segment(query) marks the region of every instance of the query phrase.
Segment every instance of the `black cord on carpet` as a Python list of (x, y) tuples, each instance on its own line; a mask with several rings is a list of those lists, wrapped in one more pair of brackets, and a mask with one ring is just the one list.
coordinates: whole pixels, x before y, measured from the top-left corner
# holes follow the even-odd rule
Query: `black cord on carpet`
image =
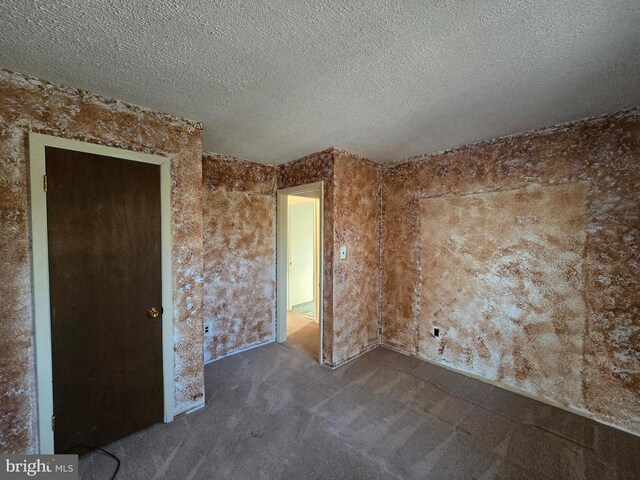
[(90, 452), (96, 451), (112, 458), (117, 462), (116, 468), (110, 479), (111, 480), (115, 479), (119, 471), (121, 465), (121, 461), (117, 456), (110, 452), (99, 447), (91, 447), (79, 445), (72, 447), (65, 452), (65, 454), (69, 453), (73, 450), (79, 449), (86, 450), (88, 454)]

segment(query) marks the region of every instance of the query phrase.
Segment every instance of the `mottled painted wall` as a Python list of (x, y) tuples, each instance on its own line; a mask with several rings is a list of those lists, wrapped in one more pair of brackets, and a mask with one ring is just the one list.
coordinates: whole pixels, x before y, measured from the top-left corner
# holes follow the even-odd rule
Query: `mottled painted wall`
[[(424, 273), (421, 287), (418, 351), (427, 357), (472, 370), (539, 394), (554, 391), (554, 398), (568, 404), (581, 394), (582, 355), (585, 324), (584, 282), (582, 265), (585, 242), (585, 214), (587, 187), (585, 183), (537, 187), (533, 189), (426, 198), (420, 201), (421, 232), (419, 240), (422, 247), (420, 262)], [(439, 342), (431, 334), (436, 325), (444, 334)]]
[[(640, 173), (640, 112), (632, 110), (388, 165), (381, 169), (382, 222), (382, 342), (390, 347), (458, 368), (585, 412), (629, 430), (640, 432)], [(443, 328), (440, 340), (430, 336), (433, 323)]]
[[(365, 159), (337, 149), (332, 148), (277, 167), (278, 189), (324, 181), (324, 221), (323, 244), (324, 252), (323, 351), (324, 363), (330, 366), (338, 366), (379, 343), (379, 227), (378, 165)], [(338, 255), (339, 245), (348, 245), (347, 259), (339, 260)]]
[[(0, 316), (0, 451), (33, 451), (37, 445), (28, 196), (27, 137), (28, 130), (168, 156), (172, 159), (173, 255), (175, 292), (176, 414), (203, 404), (203, 305), (214, 332), (206, 339), (205, 354), (207, 361), (272, 339), (275, 310), (275, 190), (324, 180), (324, 363), (334, 367), (379, 344), (379, 327), (384, 345), (459, 368), (585, 412), (640, 433), (640, 112), (634, 110), (383, 166), (334, 148), (280, 166), (270, 167), (218, 155), (202, 155), (199, 124), (0, 70)], [(444, 330), (441, 340), (432, 339), (429, 331), (435, 322)], [(336, 253), (343, 243), (349, 248), (346, 261)]]
[(322, 181), (324, 182), (323, 249), (324, 258), (323, 281), (323, 302), (322, 306), (323, 324), (323, 364), (333, 366), (333, 330), (333, 262), (334, 230), (334, 159), (333, 150), (329, 149), (277, 167), (277, 188), (280, 189)]
[(202, 317), (202, 164), (201, 128), (199, 124), (77, 90), (58, 86), (0, 69), (0, 256), (0, 452), (32, 452), (37, 448), (36, 409), (34, 359), (30, 224), (27, 151), (28, 132), (32, 131), (138, 151), (168, 156), (171, 160), (172, 191), (171, 206), (172, 210), (175, 361), (175, 412), (180, 413), (204, 404)]
[(203, 158), (204, 255), (204, 321), (212, 326), (210, 334), (205, 336), (205, 361), (210, 361), (233, 352), (272, 340), (275, 321), (275, 310), (276, 196), (276, 167), (214, 154), (204, 153)]
[[(334, 264), (333, 307), (333, 363), (338, 365), (379, 344), (379, 294), (380, 280), (379, 257), (379, 165), (357, 156), (338, 150), (334, 150), (334, 219), (333, 260)], [(347, 245), (347, 259), (341, 260), (338, 254), (341, 245)]]

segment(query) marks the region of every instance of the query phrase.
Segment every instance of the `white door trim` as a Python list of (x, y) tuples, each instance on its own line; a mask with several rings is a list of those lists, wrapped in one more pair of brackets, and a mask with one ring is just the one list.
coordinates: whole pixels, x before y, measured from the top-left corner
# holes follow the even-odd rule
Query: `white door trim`
[(173, 310), (172, 266), (171, 261), (172, 239), (171, 235), (170, 162), (169, 158), (46, 135), (30, 132), (29, 137), (30, 193), (33, 252), (33, 299), (35, 319), (34, 330), (35, 342), (39, 448), (40, 454), (54, 454), (54, 437), (52, 427), (53, 401), (49, 274), (46, 195), (44, 188), (45, 162), (45, 147), (52, 147), (106, 156), (152, 164), (160, 165), (161, 199), (161, 244), (163, 316), (162, 320), (163, 389), (164, 411), (164, 422), (173, 421), (174, 401)]
[[(322, 269), (321, 253), (323, 242), (323, 234), (321, 226), (322, 225), (320, 209), (321, 202), (321, 198), (314, 198), (314, 277), (316, 280), (316, 284), (314, 290), (314, 319), (319, 323), (323, 304), (321, 295), (320, 294), (321, 289)], [(319, 358), (323, 357), (321, 354)], [(322, 196), (322, 190), (320, 194)]]
[(319, 263), (315, 277), (316, 305), (318, 313), (319, 333), (319, 362), (323, 364), (323, 310), (322, 306), (324, 297), (323, 289), (324, 281), (324, 265), (323, 238), (324, 226), (323, 222), (324, 196), (324, 181), (277, 190), (277, 290), (276, 313), (276, 342), (286, 342), (286, 324), (288, 296), (287, 282), (288, 268), (288, 217), (287, 199), (288, 195), (313, 194), (319, 201), (318, 227), (319, 247)]

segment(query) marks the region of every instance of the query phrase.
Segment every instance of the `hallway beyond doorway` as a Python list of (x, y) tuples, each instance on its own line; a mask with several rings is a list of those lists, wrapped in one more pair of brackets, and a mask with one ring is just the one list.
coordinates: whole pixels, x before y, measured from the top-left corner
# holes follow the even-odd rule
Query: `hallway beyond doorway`
[(319, 323), (314, 321), (313, 319), (298, 312), (289, 310), (287, 313), (287, 338), (286, 345), (302, 352), (315, 361), (319, 361), (318, 356)]
[(323, 340), (323, 314), (322, 310), (323, 288), (323, 203), (324, 193), (323, 181), (310, 184), (296, 186), (278, 190), (277, 199), (277, 291), (276, 340), (304, 353), (307, 357), (321, 364), (324, 362), (322, 346)]
[(315, 320), (315, 304), (314, 300), (309, 302), (303, 303), (291, 306), (291, 311), (293, 311)]

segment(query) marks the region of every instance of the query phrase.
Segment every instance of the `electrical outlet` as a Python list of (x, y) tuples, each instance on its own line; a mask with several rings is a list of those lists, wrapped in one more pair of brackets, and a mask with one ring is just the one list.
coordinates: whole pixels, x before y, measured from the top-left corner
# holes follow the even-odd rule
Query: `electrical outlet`
[(339, 251), (339, 258), (342, 260), (346, 259), (347, 255), (347, 246), (345, 245), (341, 245)]
[(433, 331), (432, 333), (433, 337), (437, 337), (436, 338), (440, 336), (440, 331), (439, 327), (433, 327)]
[(207, 335), (211, 334), (212, 328), (210, 323), (205, 323), (204, 328), (204, 334)]

